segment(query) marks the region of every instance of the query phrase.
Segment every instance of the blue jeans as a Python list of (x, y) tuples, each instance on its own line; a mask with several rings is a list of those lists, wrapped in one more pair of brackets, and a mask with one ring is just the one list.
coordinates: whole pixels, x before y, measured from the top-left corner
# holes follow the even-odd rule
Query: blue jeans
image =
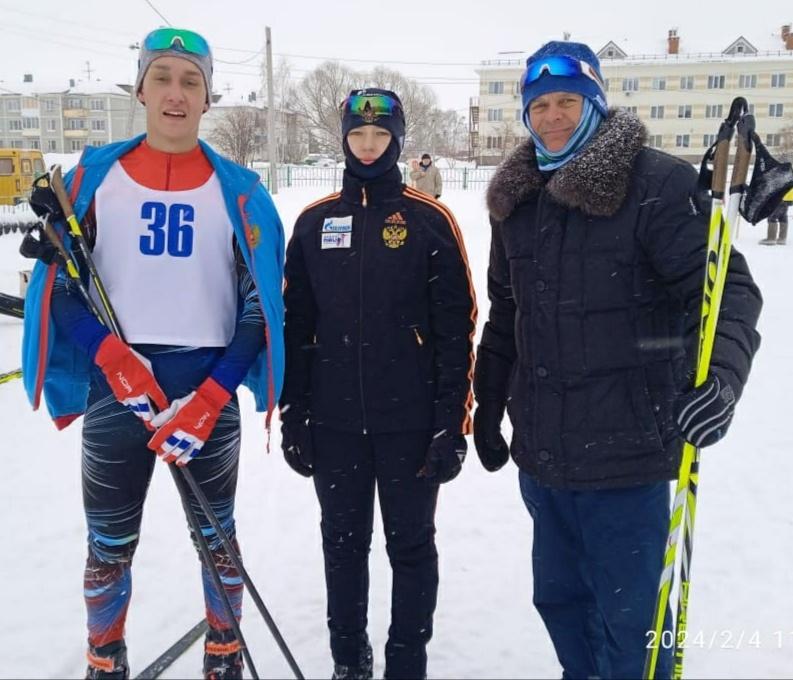
[[(595, 491), (558, 490), (540, 486), (530, 475), (521, 471), (519, 477), (522, 497), (535, 523), (532, 554), (534, 585), (533, 601), (545, 624), (563, 669), (563, 678), (641, 678), (662, 567), (670, 514), (670, 487), (668, 482), (626, 488)], [(671, 673), (671, 650), (661, 648), (655, 678), (669, 678)]]

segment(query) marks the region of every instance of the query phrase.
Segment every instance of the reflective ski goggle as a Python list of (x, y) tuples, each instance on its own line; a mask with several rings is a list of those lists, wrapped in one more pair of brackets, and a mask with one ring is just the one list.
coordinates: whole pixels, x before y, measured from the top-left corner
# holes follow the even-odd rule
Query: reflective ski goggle
[(521, 79), (521, 94), (528, 85), (536, 81), (546, 73), (553, 76), (572, 77), (583, 75), (594, 81), (602, 91), (606, 88), (602, 78), (592, 66), (586, 62), (567, 56), (551, 56), (537, 61), (528, 66)]
[(153, 51), (176, 49), (192, 54), (205, 57), (211, 57), (211, 51), (208, 43), (200, 34), (188, 30), (173, 28), (163, 28), (155, 30), (148, 34), (144, 40), (144, 48)]
[(340, 110), (342, 117), (347, 114), (360, 117), (367, 123), (372, 123), (381, 117), (386, 116), (399, 115), (401, 112), (401, 104), (396, 100), (389, 96), (381, 94), (363, 94), (361, 95), (351, 95), (343, 101)]

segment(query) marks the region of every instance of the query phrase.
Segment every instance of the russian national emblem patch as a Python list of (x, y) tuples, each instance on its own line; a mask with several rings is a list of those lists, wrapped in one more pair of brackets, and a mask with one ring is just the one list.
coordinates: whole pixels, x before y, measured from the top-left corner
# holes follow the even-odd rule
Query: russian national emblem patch
[(407, 224), (400, 212), (397, 212), (386, 218), (382, 233), (384, 244), (388, 247), (394, 249), (401, 247), (404, 244), (408, 234)]

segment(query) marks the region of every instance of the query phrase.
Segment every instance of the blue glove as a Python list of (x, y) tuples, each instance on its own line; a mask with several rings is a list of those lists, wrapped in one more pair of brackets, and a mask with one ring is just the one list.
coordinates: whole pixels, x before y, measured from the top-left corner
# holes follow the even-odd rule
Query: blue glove
[(701, 386), (690, 391), (679, 397), (676, 404), (677, 424), (685, 439), (698, 448), (709, 446), (719, 441), (726, 433), (732, 420), (737, 399), (734, 389), (723, 375), (713, 371)]

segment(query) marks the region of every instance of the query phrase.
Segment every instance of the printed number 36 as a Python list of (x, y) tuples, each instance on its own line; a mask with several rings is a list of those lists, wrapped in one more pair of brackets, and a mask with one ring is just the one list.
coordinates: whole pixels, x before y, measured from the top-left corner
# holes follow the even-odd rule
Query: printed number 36
[(150, 221), (147, 227), (150, 233), (140, 236), (140, 251), (145, 255), (162, 255), (167, 250), (168, 254), (174, 257), (190, 257), (193, 247), (193, 228), (191, 224), (194, 220), (194, 208), (190, 205), (176, 203), (167, 208), (164, 203), (150, 201), (143, 203), (141, 210), (141, 218)]

